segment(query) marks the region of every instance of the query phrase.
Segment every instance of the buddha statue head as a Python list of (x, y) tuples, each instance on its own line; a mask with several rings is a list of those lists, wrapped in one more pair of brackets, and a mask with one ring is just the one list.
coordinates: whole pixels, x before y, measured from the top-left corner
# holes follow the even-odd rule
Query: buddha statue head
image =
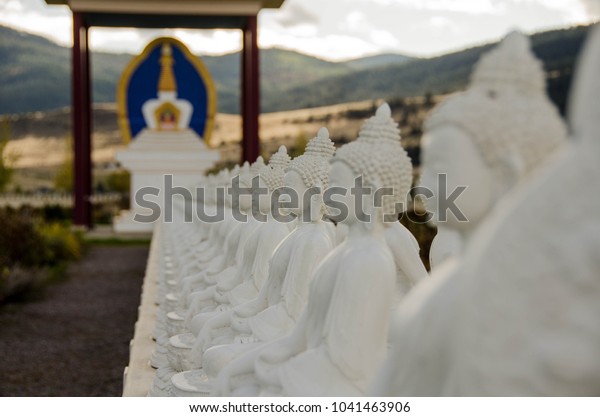
[(262, 168), (259, 174), (262, 182), (268, 189), (270, 194), (278, 191), (277, 190), (284, 186), (284, 181), (285, 169), (289, 166), (291, 159), (287, 152), (286, 146), (282, 145), (277, 152), (272, 155), (266, 167)]
[[(240, 166), (241, 165), (237, 164), (230, 170), (228, 170), (228, 173), (230, 177), (232, 177), (239, 174), (240, 170)], [(224, 172), (226, 170), (225, 168)]]
[[(234, 186), (235, 183), (239, 181), (239, 188), (248, 187), (251, 182), (250, 163), (246, 161), (241, 167), (232, 171), (231, 175), (227, 175), (227, 179), (226, 183), (222, 185), (225, 189), (224, 195), (225, 199), (226, 206), (231, 207), (238, 202), (233, 202), (233, 195), (229, 192)], [(240, 196), (239, 203), (240, 209), (245, 210), (241, 207), (251, 207), (251, 202), (246, 201), (242, 202), (245, 196)], [(224, 170), (220, 172), (227, 172)]]
[[(303, 154), (293, 159), (285, 170), (284, 181), (285, 186), (289, 187), (295, 190), (299, 197), (299, 203), (295, 207), (291, 209), (292, 214), (300, 217), (304, 214), (305, 219), (309, 213), (311, 220), (316, 220), (324, 213), (325, 207), (320, 197), (313, 205), (313, 198), (304, 198), (309, 193), (321, 197), (323, 192), (328, 185), (330, 164), (330, 160), (333, 156), (335, 152), (335, 146), (329, 137), (329, 133), (327, 129), (323, 127), (318, 131), (317, 136), (309, 141)], [(316, 194), (316, 189), (320, 190)]]
[[(566, 141), (566, 129), (556, 109), (545, 94), (545, 77), (541, 62), (534, 57), (527, 37), (517, 32), (512, 32), (496, 48), (483, 55), (473, 71), (469, 88), (465, 92), (454, 95), (435, 108), (425, 123), (425, 133), (422, 140), (423, 158), (421, 185), (432, 191), (434, 195), (427, 202), (428, 209), (435, 215), (433, 219), (437, 224), (466, 233), (473, 230), (499, 199), (523, 177), (533, 170), (550, 154)], [(457, 187), (467, 187), (455, 201), (463, 217), (440, 207), (440, 193), (446, 192), (448, 197)]]
[[(412, 163), (400, 143), (400, 133), (397, 125), (391, 117), (391, 109), (386, 102), (377, 109), (376, 114), (365, 122), (360, 131), (357, 140), (341, 147), (332, 161), (330, 177), (331, 185), (348, 190), (344, 200), (348, 211), (348, 216), (342, 217), (340, 221), (346, 224), (352, 224), (358, 221), (369, 223), (398, 220), (397, 214), (405, 205), (412, 183)], [(357, 178), (362, 179), (362, 186), (369, 190), (357, 207), (356, 196), (349, 191), (354, 186)], [(370, 216), (363, 219), (360, 213)], [(361, 207), (361, 213), (356, 208)]]
[(264, 160), (262, 156), (258, 156), (256, 160), (251, 164), (250, 165), (250, 176), (253, 178), (259, 175), (259, 172), (262, 168), (266, 166), (264, 162)]
[(259, 183), (261, 188), (265, 187), (268, 191), (268, 194), (261, 194), (258, 196), (260, 212), (265, 214), (269, 212), (271, 208), (271, 194), (278, 192), (279, 189), (284, 186), (284, 181), (285, 169), (289, 164), (291, 159), (287, 152), (286, 147), (282, 145), (277, 152), (272, 155), (267, 166), (262, 167), (259, 172), (260, 181)]
[[(252, 194), (247, 194), (243, 193), (240, 196), (240, 208), (245, 211), (249, 211), (253, 209), (252, 205), (255, 200), (253, 195), (257, 193), (258, 188), (260, 188), (260, 171), (266, 166), (265, 161), (262, 156), (258, 156), (254, 162), (250, 164), (249, 175), (244, 178), (240, 177), (240, 188), (244, 188), (252, 190)], [(257, 208), (253, 210), (259, 209)]]
[(215, 205), (219, 206), (223, 205), (231, 207), (231, 198), (228, 194), (227, 191), (232, 185), (233, 180), (241, 174), (241, 167), (237, 164), (230, 170), (226, 168), (222, 170), (217, 174), (214, 177), (212, 190), (209, 191), (213, 193), (215, 201)]
[(215, 201), (214, 185), (215, 179), (215, 174), (207, 174), (203, 179), (202, 186), (204, 190), (204, 195), (199, 196), (199, 203), (206, 205), (214, 205)]

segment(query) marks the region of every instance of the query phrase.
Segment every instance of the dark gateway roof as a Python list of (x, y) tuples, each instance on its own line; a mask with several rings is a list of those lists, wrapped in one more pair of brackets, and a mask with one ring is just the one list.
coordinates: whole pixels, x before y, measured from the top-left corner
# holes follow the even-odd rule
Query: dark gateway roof
[(171, 0), (167, 1), (161, 0), (45, 0), (48, 5), (67, 5), (75, 12), (83, 12), (86, 26), (125, 27), (156, 28), (192, 28), (201, 29), (228, 28), (235, 29), (244, 27), (247, 16), (256, 15), (263, 8), (279, 8), (285, 0)]

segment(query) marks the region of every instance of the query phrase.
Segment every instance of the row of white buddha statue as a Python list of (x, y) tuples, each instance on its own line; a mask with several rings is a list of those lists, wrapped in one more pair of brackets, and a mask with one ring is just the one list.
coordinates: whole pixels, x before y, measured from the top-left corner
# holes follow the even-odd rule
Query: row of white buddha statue
[[(428, 274), (419, 257), (419, 247), (413, 235), (397, 221), (390, 221), (405, 204), (412, 182), (412, 165), (400, 142), (400, 133), (386, 103), (365, 123), (356, 140), (336, 150), (324, 127), (308, 144), (304, 154), (290, 161), (284, 146), (265, 163), (261, 160), (204, 179), (204, 208), (225, 207), (223, 222), (166, 223), (161, 226), (162, 257), (153, 365), (157, 369), (150, 395), (332, 396), (459, 395), (599, 395), (600, 380), (600, 252), (600, 199), (591, 192), (598, 179), (598, 108), (594, 102), (600, 94), (597, 73), (600, 68), (600, 32), (596, 28), (578, 76), (571, 108), (574, 141), (567, 142), (567, 129), (545, 93), (544, 73), (524, 34), (512, 33), (495, 49), (484, 55), (476, 67), (468, 90), (452, 96), (432, 112), (426, 124), (421, 184), (434, 192), (427, 204), (439, 229), (431, 251), (432, 275)], [(367, 187), (391, 190), (379, 203), (348, 193), (338, 199), (349, 212), (335, 224), (323, 194), (328, 187), (350, 190), (359, 175)], [(315, 195), (290, 211), (294, 222), (276, 220), (273, 210), (285, 211), (284, 205), (271, 207), (283, 185), (301, 196), (312, 190)], [(452, 212), (444, 222), (438, 206), (443, 191), (468, 186), (456, 202), (467, 222)], [(270, 190), (253, 201), (251, 194), (241, 197), (238, 205), (221, 189), (235, 187), (237, 177), (241, 188)], [(267, 216), (261, 221), (249, 214), (244, 222), (238, 216), (256, 210)], [(445, 173), (448, 183), (442, 188), (437, 174)], [(565, 193), (575, 191), (578, 201), (573, 203)]]
[[(373, 326), (374, 337), (364, 338), (352, 330), (356, 319), (367, 320), (370, 313), (377, 322), (384, 323), (394, 305), (408, 288), (427, 273), (419, 257), (418, 244), (409, 231), (397, 222), (383, 223), (383, 214), (397, 213), (398, 204), (404, 202), (412, 182), (412, 165), (400, 143), (399, 131), (392, 119), (389, 106), (383, 105), (364, 126), (357, 141), (340, 149), (334, 159), (335, 147), (324, 128), (310, 141), (304, 154), (291, 161), (283, 147), (264, 165), (261, 158), (228, 174), (228, 181), (239, 178), (240, 187), (268, 189), (272, 194), (284, 185), (293, 189), (301, 197), (316, 186), (321, 193), (327, 188), (331, 169), (337, 182), (330, 185), (350, 189), (356, 176), (363, 175), (370, 185), (394, 189), (394, 195), (384, 199), (382, 208), (371, 206), (375, 220), (368, 223), (359, 220), (355, 212), (337, 226), (325, 218), (326, 207), (320, 193), (291, 209), (296, 219), (293, 223), (277, 221), (272, 215), (271, 194), (258, 196), (258, 209), (267, 216), (263, 222), (250, 215), (245, 222), (234, 219), (231, 201), (225, 201), (227, 216), (223, 222), (203, 224), (203, 233), (194, 237), (188, 224), (164, 225), (164, 232), (173, 238), (162, 238), (171, 244), (166, 284), (172, 291), (163, 290), (158, 297), (164, 297), (155, 335), (158, 344), (153, 360), (158, 369), (151, 395), (207, 395), (215, 391), (217, 377), (231, 374), (236, 381), (253, 364), (257, 351), (277, 345), (287, 335), (301, 328), (311, 308), (309, 292), (318, 265), (327, 257), (338, 267), (348, 264), (356, 279), (373, 267), (386, 272), (379, 276), (380, 285), (364, 282), (344, 282), (350, 276), (340, 270), (337, 287), (338, 296), (326, 295), (340, 305), (345, 305), (345, 299), (352, 294), (364, 309), (354, 309), (354, 315), (343, 314), (330, 324), (331, 330), (340, 333), (331, 338), (342, 346), (348, 337), (367, 345), (353, 353), (359, 357), (375, 343), (381, 360), (385, 352), (387, 326)], [(237, 387), (240, 393), (258, 392), (262, 389), (257, 381), (249, 379)], [(239, 210), (247, 214), (252, 208), (251, 197), (240, 198)], [(373, 363), (356, 361), (357, 372), (374, 371)], [(225, 173), (206, 181), (222, 187)], [(359, 388), (364, 393), (369, 377), (365, 375)], [(368, 301), (373, 296), (382, 299), (374, 305)], [(346, 207), (356, 208), (354, 202), (346, 201)], [(325, 294), (319, 289), (316, 293), (320, 300)], [(204, 205), (218, 203), (205, 198)], [(171, 264), (173, 259), (181, 260), (178, 265)], [(316, 372), (323, 365), (314, 363)], [(315, 319), (319, 325), (325, 320)]]
[[(570, 140), (546, 158), (546, 163), (533, 162), (525, 165), (525, 172), (535, 169), (498, 203), (466, 241), (460, 257), (442, 265), (407, 296), (396, 313), (395, 325), (392, 331), (392, 346), (370, 393), (374, 395), (429, 396), (599, 396), (600, 391), (600, 199), (596, 192), (600, 184), (600, 108), (597, 103), (600, 93), (600, 26), (590, 32), (575, 75), (569, 105)], [(548, 116), (546, 120), (535, 118), (532, 122), (538, 131), (536, 137), (539, 142), (564, 129)], [(525, 149), (524, 160), (544, 156)], [(517, 35), (511, 35), (510, 42), (517, 42)], [(532, 109), (526, 113), (531, 118), (535, 117)], [(440, 155), (435, 160), (445, 163)]]

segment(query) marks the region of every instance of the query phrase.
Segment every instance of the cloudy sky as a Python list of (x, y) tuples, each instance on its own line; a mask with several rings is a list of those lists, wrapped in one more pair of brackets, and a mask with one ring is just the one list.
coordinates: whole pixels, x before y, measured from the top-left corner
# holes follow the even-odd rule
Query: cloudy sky
[[(264, 48), (277, 46), (332, 60), (346, 59), (384, 52), (397, 52), (422, 57), (433, 56), (498, 39), (512, 29), (519, 29), (528, 33), (597, 21), (600, 14), (600, 0), (286, 0), (280, 10), (263, 10), (259, 16), (259, 45)], [(145, 44), (157, 36), (166, 35), (178, 37), (197, 53), (218, 54), (238, 50), (241, 45), (241, 32), (234, 30), (186, 30), (172, 29), (163, 31), (151, 30), (93, 28), (91, 35), (92, 48), (99, 50), (136, 53), (141, 51)], [(71, 20), (68, 8), (61, 6), (47, 6), (43, 0), (0, 0), (0, 24), (49, 37), (63, 45), (71, 45)]]

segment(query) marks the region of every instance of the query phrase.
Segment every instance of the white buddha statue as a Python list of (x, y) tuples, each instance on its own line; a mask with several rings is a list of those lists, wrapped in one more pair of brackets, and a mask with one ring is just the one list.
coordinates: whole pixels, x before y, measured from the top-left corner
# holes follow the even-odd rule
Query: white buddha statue
[[(170, 336), (186, 332), (184, 320), (186, 316), (191, 317), (205, 309), (211, 311), (217, 302), (215, 295), (218, 288), (230, 289), (236, 286), (250, 269), (252, 258), (252, 254), (256, 247), (250, 247), (246, 244), (253, 234), (261, 225), (260, 221), (248, 212), (252, 209), (252, 196), (247, 194), (240, 194), (239, 199), (239, 215), (246, 215), (246, 222), (235, 219), (235, 225), (227, 235), (225, 249), (208, 264), (200, 277), (195, 277), (190, 280), (188, 276), (183, 280), (184, 284), (180, 291), (182, 297), (177, 309), (167, 314), (167, 329), (170, 322), (175, 325), (170, 332)], [(240, 176), (240, 187), (252, 189), (253, 178), (258, 176), (258, 172), (265, 166), (262, 157), (258, 156), (257, 161), (250, 166), (249, 176)]]
[[(243, 255), (248, 239), (260, 223), (248, 215), (248, 222), (237, 221), (231, 214), (231, 201), (224, 211), (229, 214), (218, 230), (218, 240), (212, 244), (221, 248), (216, 250), (209, 248), (214, 257), (204, 263), (200, 263), (201, 268), (199, 273), (183, 277), (173, 293), (167, 294), (166, 310), (172, 309), (166, 314), (165, 321), (166, 332), (158, 339), (153, 356), (153, 362), (158, 368), (151, 391), (151, 395), (162, 396), (168, 394), (170, 376), (176, 372), (183, 370), (181, 362), (185, 359), (185, 355), (180, 355), (180, 350), (190, 349), (193, 342), (187, 333), (189, 322), (186, 318), (188, 313), (193, 316), (193, 312), (201, 306), (213, 305), (212, 299), (205, 294), (212, 295), (217, 285), (223, 282), (230, 282), (237, 277), (237, 265), (242, 263)], [(244, 164), (239, 173), (239, 188), (251, 188), (252, 180), (265, 165), (261, 156), (252, 165)], [(246, 215), (252, 207), (252, 196), (241, 194), (239, 198), (239, 210), (241, 215)], [(175, 340), (171, 339), (178, 334), (183, 335)], [(172, 359), (174, 353), (177, 357), (177, 362)], [(217, 242), (224, 239), (224, 243), (221, 245)]]
[[(221, 247), (228, 232), (235, 224), (230, 215), (230, 200), (226, 199), (226, 191), (231, 185), (232, 180), (244, 172), (237, 164), (232, 170), (224, 169), (216, 176), (209, 176), (206, 182), (200, 185), (203, 189), (203, 195), (199, 195), (201, 201), (196, 201), (196, 205), (203, 205), (205, 214), (214, 214), (223, 208), (224, 219), (218, 222), (198, 222), (184, 228), (191, 234), (190, 240), (181, 245), (181, 237), (177, 237), (178, 246), (182, 247), (182, 252), (176, 256), (181, 266), (179, 273), (179, 277), (187, 277), (194, 272), (200, 271), (205, 272), (206, 259), (202, 257), (208, 250), (216, 246)], [(243, 168), (249, 171), (249, 165)], [(215, 259), (211, 256), (210, 261)]]
[(438, 224), (436, 235), (431, 243), (429, 254), (430, 267), (431, 269), (436, 268), (448, 259), (456, 258), (460, 257), (462, 250), (464, 240), (460, 231), (456, 229), (451, 228)]
[[(253, 172), (247, 161), (238, 172), (234, 172), (227, 180), (225, 189), (222, 191), (224, 199), (221, 203), (224, 217), (223, 221), (210, 224), (212, 233), (204, 246), (200, 245), (197, 249), (196, 254), (185, 270), (185, 276), (182, 280), (182, 286), (181, 291), (187, 295), (195, 289), (203, 288), (210, 283), (214, 284), (216, 275), (220, 273), (235, 262), (235, 255), (239, 241), (239, 235), (243, 229), (242, 222), (234, 217), (232, 207), (232, 197), (229, 193), (229, 189), (233, 186), (233, 182), (239, 179), (240, 187), (245, 187), (251, 180)], [(239, 202), (239, 212), (244, 215), (251, 209), (251, 200), (246, 196), (241, 196)], [(262, 158), (256, 162), (262, 167)]]
[(396, 289), (397, 289), (398, 301), (415, 285), (423, 278), (428, 276), (427, 271), (420, 257), (420, 248), (418, 242), (412, 233), (403, 225), (399, 221), (385, 222), (385, 235), (386, 241), (394, 257), (397, 272)]
[[(231, 186), (232, 179), (239, 176), (241, 167), (237, 163), (232, 170), (224, 169), (216, 175), (209, 175), (204, 183), (200, 185), (203, 190), (203, 194), (199, 195), (199, 199), (196, 204), (204, 206), (204, 212), (209, 215), (216, 214), (218, 206), (225, 207), (230, 207), (230, 201), (226, 199), (226, 189)], [(225, 217), (222, 222), (200, 222), (192, 224), (197, 227), (193, 234), (197, 240), (196, 244), (187, 247), (187, 254), (183, 256), (182, 261), (183, 264), (197, 260), (199, 254), (203, 252), (214, 243), (209, 241), (214, 237), (210, 235), (215, 228), (214, 226), (230, 221), (229, 217)], [(191, 229), (191, 227), (185, 229)]]
[(383, 215), (397, 213), (397, 207), (408, 195), (412, 174), (410, 160), (401, 146), (398, 128), (391, 118), (390, 107), (385, 103), (364, 125), (357, 140), (340, 148), (333, 159), (330, 175), (330, 186), (348, 190), (354, 187), (356, 176), (362, 176), (364, 185), (376, 189), (384, 187), (393, 191), (392, 195), (384, 197), (380, 208), (375, 204), (373, 196), (363, 199), (362, 210), (357, 210), (356, 195), (349, 193), (339, 199), (345, 203), (349, 214), (340, 221), (349, 226), (347, 238), (327, 256), (314, 272), (310, 287), (308, 302), (303, 313), (289, 335), (248, 353), (254, 360), (254, 369), (235, 368), (245, 356), (237, 359), (220, 372), (216, 393), (223, 395), (233, 394), (241, 395), (336, 396), (352, 396), (364, 394), (386, 352), (388, 323), (395, 297), (396, 265), (385, 238)]
[[(234, 309), (225, 325), (230, 325), (234, 332), (235, 339), (231, 342), (244, 343), (269, 341), (281, 336), (289, 331), (300, 315), (306, 303), (311, 272), (329, 251), (335, 247), (333, 225), (323, 219), (324, 208), (322, 199), (318, 194), (316, 199), (302, 199), (302, 203), (291, 213), (298, 217), (294, 231), (287, 237), (273, 255), (271, 262), (274, 268), (257, 298)], [(328, 183), (329, 160), (333, 156), (335, 149), (326, 129), (322, 128), (316, 137), (310, 141), (304, 154), (294, 159), (287, 170), (284, 179), (285, 186), (293, 188), (301, 198), (311, 189), (317, 187), (323, 192)], [(214, 343), (209, 341), (208, 333), (215, 330), (217, 323), (211, 323), (203, 330), (204, 344), (199, 346), (204, 351)], [(219, 355), (214, 351), (213, 356)]]
[[(483, 56), (475, 67), (469, 88), (465, 92), (452, 96), (434, 110), (425, 123), (425, 133), (422, 141), (423, 157), (421, 184), (433, 191), (434, 196), (427, 201), (427, 208), (434, 213), (433, 221), (438, 225), (438, 234), (432, 243), (431, 264), (434, 268), (448, 258), (460, 255), (464, 244), (487, 215), (511, 188), (566, 142), (566, 129), (555, 107), (545, 93), (545, 76), (541, 62), (534, 57), (531, 51), (528, 38), (517, 32), (512, 32), (497, 47)], [(457, 187), (467, 186), (455, 203), (466, 219), (440, 206), (440, 174), (447, 174), (446, 189), (449, 196)]]
[[(423, 278), (428, 276), (427, 271), (420, 257), (420, 247), (418, 241), (410, 231), (397, 220), (385, 222), (385, 233), (386, 241), (393, 254), (397, 270), (397, 280), (396, 285), (398, 301), (418, 282)], [(339, 223), (336, 228), (336, 242), (340, 243), (347, 237), (348, 229), (347, 225)], [(406, 204), (399, 207), (405, 208)]]
[[(155, 336), (157, 342), (151, 361), (153, 367), (159, 368), (168, 366), (167, 358), (169, 338), (184, 331), (185, 308), (189, 307), (191, 291), (198, 288), (202, 289), (211, 283), (214, 285), (215, 276), (223, 272), (227, 265), (233, 263), (243, 228), (242, 223), (234, 219), (231, 213), (231, 205), (224, 207), (225, 220), (214, 225), (216, 234), (209, 237), (205, 252), (209, 252), (212, 257), (203, 262), (199, 259), (195, 259), (187, 264), (179, 267), (179, 276), (166, 282), (170, 291), (166, 295), (164, 300), (159, 306)], [(251, 179), (250, 165), (246, 163), (238, 172), (233, 172), (239, 178), (241, 183), (250, 183)], [(244, 213), (251, 208), (251, 199), (245, 195), (240, 197), (240, 211)], [(217, 186), (221, 186), (234, 180), (225, 173)], [(214, 265), (222, 265), (221, 258), (226, 258), (225, 266), (213, 270)], [(189, 263), (193, 263), (196, 273), (190, 275), (191, 268)], [(261, 166), (262, 158), (257, 162)]]
[(184, 278), (205, 273), (206, 265), (215, 259), (216, 254), (220, 253), (226, 237), (231, 228), (236, 225), (231, 216), (231, 203), (227, 196), (227, 189), (231, 187), (231, 183), (236, 176), (249, 175), (249, 163), (242, 167), (237, 166), (231, 171), (224, 169), (214, 176), (209, 176), (209, 181), (204, 187), (204, 200), (205, 212), (209, 214), (215, 214), (219, 206), (224, 209), (224, 217), (223, 221), (204, 223), (200, 223), (196, 234), (199, 240), (198, 244), (188, 246), (185, 254), (179, 258), (181, 265), (177, 278)]
[(243, 277), (244, 281), (230, 291), (222, 294), (223, 303), (227, 302), (230, 306), (236, 306), (251, 300), (255, 298), (268, 276), (269, 262), (273, 252), (282, 240), (291, 232), (292, 226), (289, 222), (285, 223), (277, 220), (273, 215), (272, 209), (279, 209), (271, 206), (273, 193), (278, 193), (277, 189), (283, 186), (283, 176), (290, 162), (290, 158), (285, 147), (281, 146), (278, 151), (270, 158), (268, 166), (263, 167), (259, 173), (260, 188), (268, 190), (268, 194), (259, 195), (259, 212), (266, 217), (263, 224), (255, 233), (248, 244), (256, 248), (253, 258), (253, 263), (249, 276)]
[[(240, 194), (239, 199), (240, 214), (245, 215), (245, 220), (240, 222), (238, 226), (229, 234), (226, 254), (222, 256), (226, 259), (225, 268), (215, 274), (205, 274), (203, 285), (196, 286), (194, 292), (189, 295), (188, 309), (187, 313), (188, 321), (198, 313), (213, 311), (219, 304), (219, 294), (231, 290), (241, 283), (244, 277), (250, 276), (253, 261), (256, 250), (256, 246), (249, 247), (248, 243), (255, 231), (263, 225), (260, 219), (250, 213), (252, 209), (252, 194)], [(254, 178), (259, 176), (260, 171), (265, 165), (261, 156), (251, 166), (249, 177), (240, 177), (239, 187), (252, 190)]]
[[(208, 395), (212, 389), (212, 383), (219, 370), (234, 358), (262, 343), (284, 336), (292, 327), (300, 315), (308, 297), (308, 287), (313, 270), (335, 245), (335, 234), (333, 224), (323, 219), (324, 206), (319, 194), (312, 200), (302, 198), (309, 190), (318, 187), (322, 193), (328, 184), (329, 162), (335, 149), (326, 129), (322, 128), (316, 137), (309, 142), (304, 154), (294, 159), (286, 170), (283, 183), (299, 195), (301, 205), (290, 209), (297, 218), (294, 230), (277, 247), (270, 260), (269, 275), (256, 298), (210, 319), (203, 325), (194, 349), (194, 358), (198, 367), (205, 368), (175, 375), (172, 379), (178, 395), (193, 393)], [(277, 187), (284, 185), (278, 180)]]
[[(233, 218), (231, 207), (231, 198), (224, 197), (224, 201), (218, 201), (215, 210), (223, 210), (224, 217), (223, 221), (216, 222), (213, 227), (214, 234), (210, 234), (205, 242), (198, 245), (193, 251), (191, 255), (183, 260), (184, 264), (180, 267), (179, 279), (174, 293), (168, 296), (176, 301), (176, 307), (182, 308), (186, 306), (186, 298), (191, 291), (199, 286), (203, 287), (207, 279), (223, 270), (232, 263), (239, 236), (235, 235), (235, 239), (231, 238), (241, 226), (241, 222)], [(222, 180), (218, 187), (230, 188), (234, 180), (239, 177), (241, 181), (250, 181), (251, 169), (250, 164), (246, 164), (238, 171), (224, 172)], [(247, 201), (240, 202), (240, 209), (243, 214), (250, 207)], [(220, 192), (226, 193), (226, 188)], [(232, 245), (233, 249), (229, 250)]]
[[(600, 92), (600, 28), (596, 26), (591, 32), (575, 75), (569, 108), (573, 139), (528, 180), (515, 189), (467, 244), (461, 264), (453, 268), (443, 265), (409, 295), (398, 311), (391, 351), (377, 379), (372, 394), (379, 396), (599, 396), (600, 389), (600, 199), (595, 191), (600, 187), (600, 109), (597, 103)], [(545, 134), (552, 133), (540, 126)]]
[[(234, 217), (232, 206), (232, 196), (228, 193), (234, 181), (239, 180), (240, 187), (248, 187), (252, 180), (252, 176), (264, 165), (260, 156), (255, 163), (253, 168), (246, 162), (240, 170), (227, 179), (225, 188), (222, 192), (225, 201), (221, 202), (225, 220), (210, 224), (212, 232), (206, 242), (198, 246), (196, 255), (184, 269), (180, 291), (189, 297), (189, 293), (215, 283), (218, 275), (235, 263), (235, 255), (237, 251), (241, 231), (244, 229), (242, 222)], [(239, 201), (239, 213), (245, 216), (251, 208), (251, 196), (241, 195)]]
[[(290, 231), (288, 224), (274, 221), (267, 216), (266, 222), (261, 221), (259, 227), (253, 231), (244, 246), (243, 264), (237, 266), (238, 274), (249, 274), (249, 279), (243, 282), (252, 284), (261, 280), (260, 275), (268, 275), (268, 264), (271, 254), (277, 245)], [(167, 345), (169, 365), (157, 371), (155, 386), (162, 387), (160, 391), (167, 392), (167, 386), (172, 374), (191, 368), (190, 354), (197, 331), (190, 333), (189, 331), (194, 329), (196, 322), (204, 320), (216, 315), (219, 311), (207, 311), (196, 316), (196, 306), (192, 305), (188, 308), (167, 315), (168, 319), (181, 321), (184, 316), (188, 318), (182, 323), (185, 327), (180, 327), (181, 332), (169, 338), (169, 344)], [(283, 145), (271, 159), (268, 166), (261, 165), (257, 166), (262, 181), (260, 185), (264, 189), (272, 176), (278, 171), (282, 177), (284, 167), (288, 164), (290, 159)], [(259, 209), (263, 212), (270, 212), (270, 195), (259, 195)], [(208, 310), (218, 310), (218, 281), (215, 288), (208, 286), (201, 293), (207, 290), (214, 290), (214, 308)], [(228, 238), (230, 247), (232, 242), (239, 242), (240, 234), (232, 232)], [(240, 233), (243, 229), (238, 227)], [(245, 178), (244, 183), (249, 181)], [(251, 291), (250, 287), (246, 291)], [(246, 213), (250, 215), (256, 214)]]
[(193, 107), (190, 102), (177, 98), (177, 87), (175, 77), (173, 71), (174, 60), (172, 56), (172, 49), (169, 43), (166, 42), (162, 45), (160, 63), (161, 68), (158, 85), (158, 98), (149, 100), (143, 104), (142, 111), (147, 127), (152, 130), (165, 131), (180, 131), (188, 128), (193, 112)]
[[(170, 345), (179, 349), (178, 356), (190, 354), (184, 350), (191, 350), (195, 336), (204, 325), (204, 322), (232, 305), (237, 305), (239, 300), (248, 301), (258, 294), (257, 285), (261, 286), (268, 275), (269, 261), (272, 253), (280, 242), (290, 233), (290, 224), (276, 221), (271, 214), (271, 193), (259, 195), (259, 210), (266, 216), (265, 220), (260, 219), (260, 225), (249, 238), (244, 247), (243, 264), (238, 266), (238, 274), (243, 277), (243, 282), (226, 293), (220, 293), (218, 281), (213, 293), (214, 307), (198, 315), (193, 305), (186, 313), (187, 318), (186, 327), (191, 333), (178, 334), (170, 338)], [(272, 193), (278, 187), (283, 178), (283, 171), (290, 161), (286, 149), (283, 145), (277, 153), (272, 156), (268, 166), (260, 168), (260, 187), (267, 190), (267, 183)], [(175, 369), (181, 370), (185, 369), (182, 365), (172, 364)], [(224, 309), (222, 304), (228, 304)], [(232, 298), (231, 302), (228, 297)]]

